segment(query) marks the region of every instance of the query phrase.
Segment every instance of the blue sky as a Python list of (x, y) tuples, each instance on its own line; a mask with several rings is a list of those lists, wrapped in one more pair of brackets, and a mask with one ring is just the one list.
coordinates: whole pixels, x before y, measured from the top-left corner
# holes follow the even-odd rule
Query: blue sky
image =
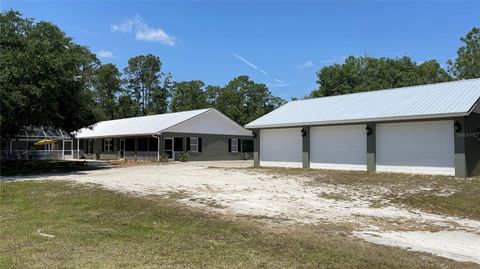
[(418, 62), (436, 58), (441, 64), (455, 57), (456, 51), (461, 44), (459, 38), (464, 35), (474, 26), (480, 26), (480, 1), (426, 1), (418, 2), (396, 1), (350, 1), (334, 2), (318, 1), (314, 2), (274, 1), (255, 2), (211, 1), (164, 2), (156, 1), (6, 1), (0, 0), (1, 10), (13, 9), (18, 10), (25, 16), (52, 22), (59, 26), (78, 43), (88, 46), (104, 63), (111, 62), (123, 69), (129, 58), (137, 55), (151, 53), (161, 57), (163, 71), (172, 73), (176, 81), (202, 79), (206, 84), (223, 85), (236, 76), (247, 75), (258, 82), (266, 83), (274, 94), (283, 98), (302, 97), (316, 87), (316, 72), (323, 66), (341, 62), (348, 55), (365, 55), (395, 57), (409, 55)]

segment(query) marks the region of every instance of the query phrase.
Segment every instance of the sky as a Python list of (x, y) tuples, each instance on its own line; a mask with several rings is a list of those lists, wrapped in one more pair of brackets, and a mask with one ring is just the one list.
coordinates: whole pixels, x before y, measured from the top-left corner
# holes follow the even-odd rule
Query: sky
[(0, 0), (1, 11), (12, 9), (20, 11), (25, 17), (48, 21), (57, 25), (78, 43), (89, 47), (103, 63), (114, 63), (122, 70), (130, 57), (151, 53), (160, 57), (163, 72), (171, 72), (175, 81), (192, 80), (202, 80), (208, 85), (224, 85), (236, 76), (247, 75), (257, 82), (267, 84), (274, 95), (287, 99), (304, 96), (317, 87), (316, 72), (325, 66), (343, 62), (347, 56), (401, 57), (408, 55), (418, 62), (436, 59), (445, 67), (447, 59), (454, 59), (458, 48), (462, 45), (460, 38), (475, 26), (480, 27), (480, 1), (304, 1), (140, 1), (10, 1)]

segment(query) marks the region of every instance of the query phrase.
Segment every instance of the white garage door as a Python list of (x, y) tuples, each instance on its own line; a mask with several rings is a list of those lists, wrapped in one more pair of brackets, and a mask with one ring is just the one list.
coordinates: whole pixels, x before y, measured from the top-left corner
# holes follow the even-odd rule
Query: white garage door
[(454, 156), (454, 129), (452, 121), (430, 121), (428, 122), (417, 122), (382, 124), (378, 124), (376, 132), (376, 149), (377, 171), (417, 173), (451, 175), (455, 175)]
[(346, 126), (324, 127), (314, 127), (310, 129), (310, 152), (311, 168), (337, 169), (348, 170), (367, 170), (367, 144), (365, 125), (348, 125)]
[(260, 166), (300, 167), (302, 167), (302, 143), (301, 128), (289, 128), (287, 129), (268, 129), (260, 131)]

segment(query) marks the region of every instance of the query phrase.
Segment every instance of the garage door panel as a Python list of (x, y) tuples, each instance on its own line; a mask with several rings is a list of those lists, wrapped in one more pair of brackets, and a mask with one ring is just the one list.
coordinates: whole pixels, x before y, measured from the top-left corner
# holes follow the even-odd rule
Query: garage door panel
[(289, 128), (287, 129), (268, 129), (260, 131), (260, 165), (263, 166), (296, 167), (302, 167), (302, 143), (301, 128)]
[(377, 171), (402, 172), (437, 174), (450, 175), (454, 175), (454, 133), (452, 121), (432, 121), (428, 122), (415, 122), (403, 123), (381, 124), (377, 125), (376, 147), (377, 155)]
[(310, 148), (311, 168), (337, 169), (348, 170), (367, 170), (366, 149), (366, 136), (365, 125), (348, 125), (346, 126), (320, 127), (315, 127), (311, 128), (310, 141)]

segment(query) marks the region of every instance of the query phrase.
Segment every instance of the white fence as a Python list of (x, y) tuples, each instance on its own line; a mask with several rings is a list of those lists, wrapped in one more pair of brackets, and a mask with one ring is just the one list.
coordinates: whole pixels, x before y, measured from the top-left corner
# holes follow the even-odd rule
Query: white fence
[(134, 151), (125, 151), (125, 160), (129, 160), (146, 161), (155, 161), (157, 160), (158, 154), (156, 151), (138, 151), (137, 150), (136, 155)]
[[(2, 150), (0, 156), (2, 160), (31, 160), (54, 159), (62, 159), (64, 156), (62, 150), (28, 150), (30, 151), (24, 150), (11, 150), (13, 151), (6, 150)], [(70, 157), (70, 159), (72, 155), (65, 155), (65, 157)]]

